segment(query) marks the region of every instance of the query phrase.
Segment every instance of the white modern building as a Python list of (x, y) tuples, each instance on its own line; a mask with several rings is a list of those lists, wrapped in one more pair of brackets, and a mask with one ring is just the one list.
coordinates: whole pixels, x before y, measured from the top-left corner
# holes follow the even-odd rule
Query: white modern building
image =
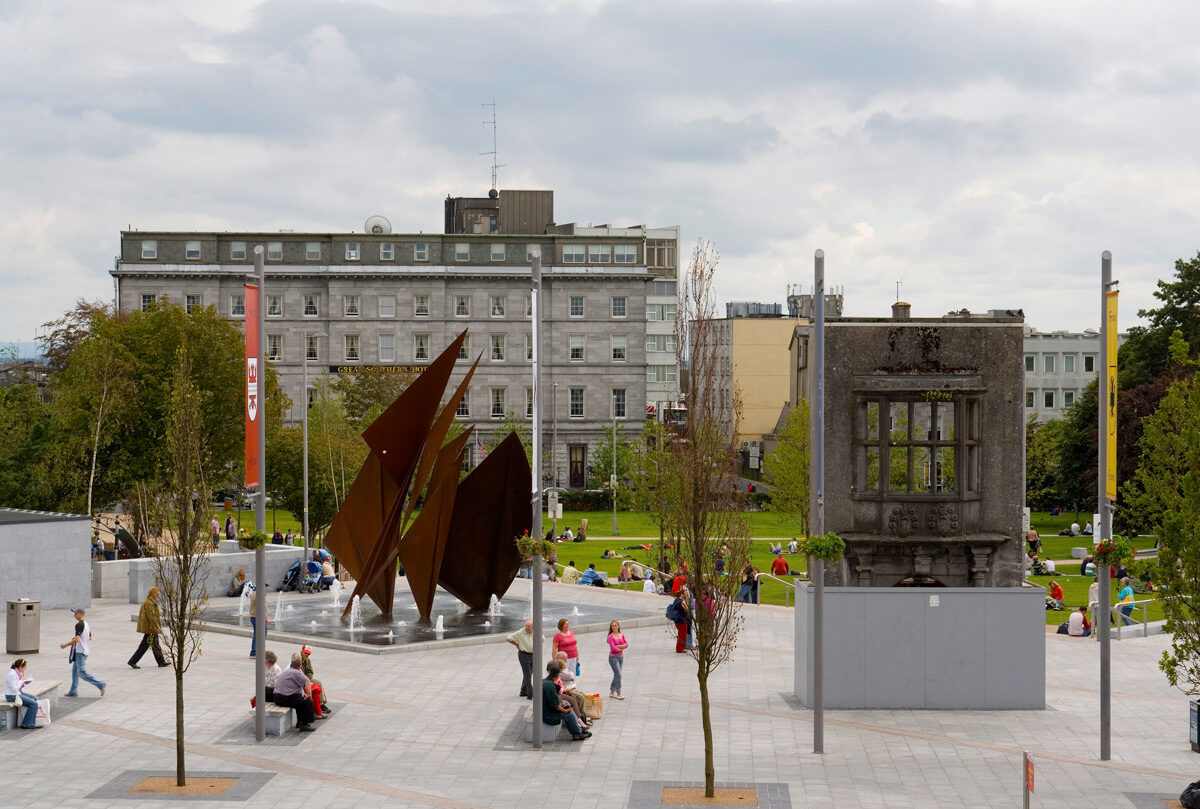
[[(1025, 408), (1027, 417), (1042, 422), (1062, 417), (1065, 409), (1073, 405), (1097, 376), (1100, 359), (1100, 344), (1098, 331), (1089, 329), (1081, 333), (1064, 331), (1042, 332), (1031, 326), (1026, 326), (1023, 344), (1025, 377)], [(1127, 335), (1121, 334), (1118, 338), (1119, 343), (1123, 343)]]

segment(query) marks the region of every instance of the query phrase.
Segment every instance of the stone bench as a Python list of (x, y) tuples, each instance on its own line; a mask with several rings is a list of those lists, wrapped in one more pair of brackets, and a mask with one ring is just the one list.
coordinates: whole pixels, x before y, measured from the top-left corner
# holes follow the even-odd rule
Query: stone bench
[(1087, 557), (1090, 549), (1085, 547), (1073, 547), (1071, 550), (1071, 554), (1072, 558), (1079, 559), (1081, 560)]
[(20, 719), (20, 714), (24, 707), (21, 703), (11, 703), (4, 699), (0, 698), (0, 731), (10, 730), (18, 726)]
[[(265, 712), (264, 727), (265, 734), (280, 736), (297, 725), (298, 721), (296, 712), (293, 708), (276, 705), (268, 702), (264, 707)], [(256, 708), (250, 708), (250, 715), (253, 719), (256, 714)]]
[[(543, 743), (557, 741), (561, 733), (562, 739), (569, 739), (571, 734), (567, 731), (565, 723), (560, 722), (558, 725), (550, 725), (543, 722), (541, 725), (541, 739)], [(533, 706), (527, 706), (524, 713), (524, 720), (525, 726), (524, 733), (524, 737), (526, 741), (532, 742), (533, 738)]]
[(61, 685), (61, 681), (40, 681), (36, 680), (24, 688), (24, 693), (28, 694), (38, 699), (47, 699), (52, 709), (58, 705), (59, 695), (59, 689)]

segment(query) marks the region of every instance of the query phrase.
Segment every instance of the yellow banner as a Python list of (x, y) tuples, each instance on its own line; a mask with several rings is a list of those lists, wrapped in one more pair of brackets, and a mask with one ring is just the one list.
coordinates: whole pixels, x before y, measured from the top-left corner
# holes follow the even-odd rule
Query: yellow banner
[(1117, 498), (1117, 364), (1118, 336), (1117, 316), (1118, 291), (1107, 292), (1105, 311), (1107, 367), (1107, 379), (1106, 426), (1107, 436), (1105, 464), (1106, 468), (1106, 498), (1114, 502)]

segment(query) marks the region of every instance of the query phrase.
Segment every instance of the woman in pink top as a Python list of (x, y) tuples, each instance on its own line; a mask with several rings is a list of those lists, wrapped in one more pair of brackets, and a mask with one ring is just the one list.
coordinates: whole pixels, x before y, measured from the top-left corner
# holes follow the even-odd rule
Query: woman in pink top
[(613, 671), (613, 677), (610, 687), (610, 697), (620, 700), (624, 699), (621, 693), (623, 658), (624, 651), (628, 648), (628, 644), (622, 632), (618, 621), (612, 620), (610, 624), (607, 640), (610, 652), (608, 660)]
[(568, 668), (574, 673), (578, 666), (579, 660), (578, 656), (577, 641), (570, 629), (568, 618), (563, 618), (558, 621), (559, 632), (553, 636), (552, 657), (556, 656), (560, 651), (566, 654)]

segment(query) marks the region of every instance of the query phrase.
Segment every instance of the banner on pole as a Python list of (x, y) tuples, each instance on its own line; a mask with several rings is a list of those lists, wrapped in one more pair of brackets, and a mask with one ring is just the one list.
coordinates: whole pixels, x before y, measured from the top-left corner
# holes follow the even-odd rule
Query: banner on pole
[(1034, 786), (1035, 770), (1033, 760), (1026, 753), (1025, 765), (1026, 763), (1026, 772), (1025, 785), (1028, 792), (1032, 793), (1035, 791)]
[(1107, 365), (1106, 371), (1107, 379), (1106, 426), (1107, 437), (1105, 465), (1106, 485), (1106, 498), (1114, 502), (1117, 498), (1117, 363), (1118, 337), (1117, 315), (1118, 291), (1111, 291), (1106, 294), (1105, 318)]
[(245, 284), (245, 348), (246, 360), (245, 431), (245, 484), (247, 488), (257, 488), (260, 484), (258, 477), (258, 419), (261, 413), (260, 384), (260, 349), (258, 336), (259, 287), (253, 284)]

